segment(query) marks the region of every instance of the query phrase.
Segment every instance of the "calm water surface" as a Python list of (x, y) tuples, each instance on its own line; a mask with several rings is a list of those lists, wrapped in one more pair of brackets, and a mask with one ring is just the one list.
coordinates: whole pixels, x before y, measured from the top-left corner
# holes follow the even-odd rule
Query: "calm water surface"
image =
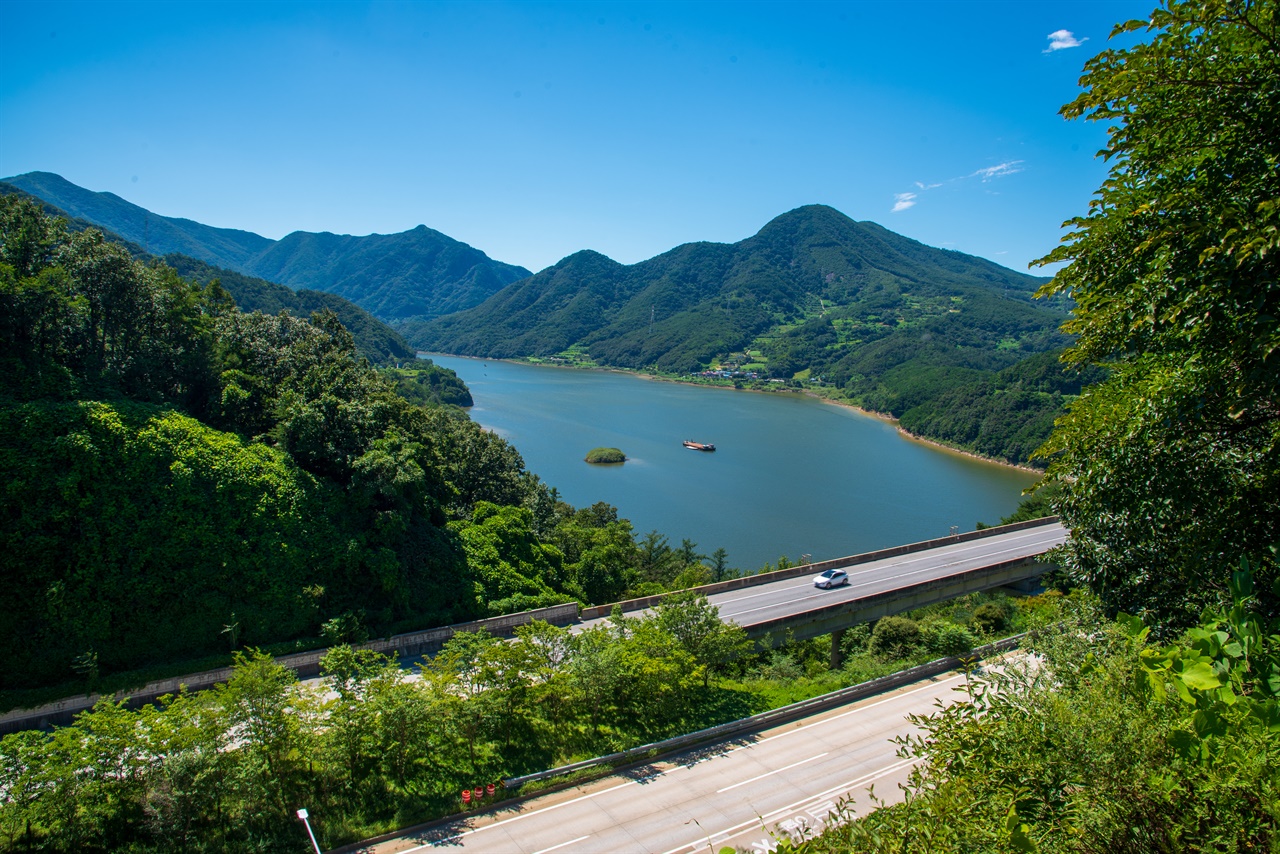
[[(805, 553), (820, 560), (946, 535), (952, 526), (971, 531), (979, 521), (994, 524), (1018, 505), (1021, 490), (1036, 480), (1032, 474), (967, 458), (902, 438), (891, 425), (851, 410), (799, 395), (750, 393), (646, 380), (627, 374), (544, 367), (432, 355), (432, 361), (456, 371), (473, 391), (472, 419), (515, 444), (528, 467), (576, 507), (603, 501), (615, 505), (640, 535), (656, 528), (675, 546), (688, 537), (707, 555), (720, 546), (728, 550), (730, 566), (755, 569), (784, 555), (796, 561)], [(582, 461), (589, 450), (600, 446), (620, 448), (629, 458), (623, 465), (593, 466)], [(714, 443), (718, 450), (711, 454), (683, 448), (683, 439)]]

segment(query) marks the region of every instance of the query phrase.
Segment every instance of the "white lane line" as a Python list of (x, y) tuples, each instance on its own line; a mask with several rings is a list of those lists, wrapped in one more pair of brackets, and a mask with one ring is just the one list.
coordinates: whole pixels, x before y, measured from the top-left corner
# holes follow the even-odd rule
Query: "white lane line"
[[(637, 785), (639, 781), (633, 780), (612, 787), (550, 806), (479, 827), (466, 830), (452, 836), (400, 852), (400, 854), (409, 854), (429, 848), (451, 843), (468, 836), (490, 829), (559, 809), (578, 802), (588, 800), (631, 785)], [(644, 779), (647, 781), (666, 774), (671, 769), (667, 769)]]
[(932, 682), (912, 690), (896, 694), (892, 696), (867, 705), (861, 705), (846, 712), (806, 723), (782, 733), (762, 739), (725, 751), (725, 755), (742, 750), (754, 748), (769, 742), (800, 733), (821, 725), (839, 720), (850, 715), (866, 711), (916, 693), (940, 687), (948, 683), (965, 678), (962, 673), (938, 682)]
[[(911, 575), (959, 566), (974, 559), (971, 557), (961, 557), (946, 563), (934, 563), (922, 569), (883, 575), (879, 578), (873, 581), (852, 585), (845, 590), (850, 590), (882, 583)], [(954, 552), (943, 555), (936, 551), (931, 550), (917, 556), (882, 566), (869, 565), (856, 572), (860, 573), (869, 570), (883, 573), (888, 570), (902, 568), (909, 564), (925, 561), (933, 561), (940, 557), (956, 557), (960, 552)], [(806, 588), (808, 584), (793, 585), (788, 587), (775, 587), (779, 582), (775, 582), (759, 592), (730, 599), (719, 596), (712, 597), (722, 606), (730, 606), (753, 598)], [(979, 556), (984, 560), (1006, 554), (1025, 551), (1025, 546), (1016, 546), (993, 552), (983, 551)], [(749, 613), (757, 608), (735, 613)], [(1056, 546), (1058, 538), (1055, 537), (1053, 541)], [(1044, 544), (1036, 543), (1037, 547)]]
[[(553, 805), (479, 827), (466, 830), (446, 838), (405, 850), (400, 854), (409, 854), (429, 848), (451, 843), (468, 836), (493, 828), (562, 808), (571, 804), (591, 799), (633, 785), (637, 785), (639, 781), (631, 780), (615, 786)], [(811, 727), (887, 703), (898, 697), (906, 696), (963, 678), (962, 674), (949, 679), (927, 685), (866, 706), (861, 706), (848, 712), (807, 725), (727, 752), (729, 753), (799, 732)], [(674, 766), (645, 779), (647, 781), (666, 774), (670, 771), (683, 766)]]
[(727, 837), (749, 826), (766, 822), (773, 818), (800, 808), (804, 804), (814, 801), (870, 783), (919, 761), (915, 758), (908, 758), (828, 789), (818, 794), (809, 796), (774, 810), (766, 814), (710, 834), (694, 842), (685, 844), (669, 850), (663, 854), (675, 854), (688, 850), (696, 850), (704, 844), (710, 844), (716, 837)]
[(533, 854), (548, 854), (548, 852), (554, 851), (584, 840), (590, 838), (588, 834), (575, 839), (546, 848), (540, 850)]
[(739, 787), (791, 769), (823, 757), (829, 755), (829, 752), (824, 752), (804, 760), (799, 761), (792, 764), (754, 777), (717, 790), (717, 794), (723, 793)]

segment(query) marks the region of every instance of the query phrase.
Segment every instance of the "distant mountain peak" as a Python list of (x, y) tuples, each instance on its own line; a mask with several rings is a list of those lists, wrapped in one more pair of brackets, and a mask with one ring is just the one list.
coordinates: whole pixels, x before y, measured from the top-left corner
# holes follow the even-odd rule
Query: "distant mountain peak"
[(296, 231), (277, 241), (246, 231), (212, 227), (187, 219), (157, 215), (112, 193), (88, 191), (52, 172), (30, 172), (7, 180), (10, 184), (74, 216), (96, 224), (156, 255), (177, 253), (243, 274), (290, 286), (293, 290), (309, 289), (341, 295), (382, 319), (392, 321), (433, 317), (474, 306), (507, 284), (531, 275), (527, 269), (493, 260), (483, 252), (424, 225), (397, 234), (356, 236)]
[[(511, 284), (474, 309), (403, 328), (407, 340), (423, 349), (488, 357), (549, 356), (579, 344), (602, 364), (689, 372), (745, 348), (783, 347), (795, 329), (812, 326), (815, 339), (840, 322), (839, 340), (818, 344), (799, 338), (791, 355), (775, 354), (773, 363), (802, 369), (806, 358), (820, 374), (847, 347), (884, 338), (900, 328), (917, 337), (905, 349), (935, 338), (1009, 345), (998, 328), (1002, 322), (1035, 347), (1062, 321), (1054, 310), (1030, 302), (1041, 281), (979, 258), (932, 248), (873, 223), (860, 223), (828, 205), (805, 205), (773, 218), (754, 235), (736, 243), (688, 243), (628, 266), (585, 249), (525, 280)], [(954, 331), (970, 321), (976, 327), (969, 339)]]

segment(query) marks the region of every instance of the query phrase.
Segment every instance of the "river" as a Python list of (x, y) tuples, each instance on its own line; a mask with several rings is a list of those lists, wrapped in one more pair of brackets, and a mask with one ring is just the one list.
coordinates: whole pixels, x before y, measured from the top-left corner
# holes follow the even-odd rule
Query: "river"
[[(469, 411), (474, 421), (506, 438), (519, 450), (528, 468), (578, 508), (602, 501), (615, 505), (640, 536), (656, 528), (676, 547), (687, 537), (706, 555), (722, 546), (728, 553), (730, 566), (754, 570), (785, 555), (794, 562), (806, 554), (816, 561), (947, 535), (952, 527), (972, 531), (979, 521), (993, 525), (1016, 508), (1022, 490), (1037, 480), (1035, 474), (970, 458), (901, 437), (892, 425), (850, 409), (791, 393), (756, 393), (649, 380), (633, 375), (431, 355), (433, 362), (456, 371), (470, 388), (476, 405)], [(618, 447), (629, 457), (626, 463), (607, 466), (588, 465), (583, 458), (594, 447)], [(683, 448), (685, 438), (717, 445), (714, 453)]]

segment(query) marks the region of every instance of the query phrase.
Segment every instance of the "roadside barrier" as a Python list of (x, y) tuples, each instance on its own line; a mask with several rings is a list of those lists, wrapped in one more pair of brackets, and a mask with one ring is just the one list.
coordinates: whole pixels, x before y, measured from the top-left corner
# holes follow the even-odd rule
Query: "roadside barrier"
[(506, 789), (516, 789), (527, 784), (597, 767), (621, 765), (655, 754), (661, 754), (738, 734), (764, 728), (880, 693), (961, 667), (962, 660), (983, 659), (1016, 648), (1026, 633), (976, 648), (965, 656), (941, 658), (912, 668), (752, 716), (661, 741), (539, 772), (503, 780)]
[[(661, 754), (700, 743), (785, 722), (790, 719), (869, 696), (961, 667), (960, 657), (946, 657), (903, 671), (774, 710), (693, 733), (606, 756), (500, 781), (494, 789), (505, 789), (499, 803), (512, 804), (525, 799), (518, 786), (599, 766), (602, 774), (612, 769), (603, 766), (622, 765), (645, 757), (651, 752)], [(434, 821), (395, 830), (334, 849), (329, 854), (358, 854), (379, 843), (441, 826), (458, 819), (457, 814)], [(1026, 634), (1019, 635), (976, 648), (962, 658), (968, 660), (986, 658), (1017, 647)], [(563, 786), (553, 786), (526, 796), (534, 797)], [(469, 801), (464, 789), (463, 806), (476, 805)], [(567, 787), (582, 780), (562, 784)]]

